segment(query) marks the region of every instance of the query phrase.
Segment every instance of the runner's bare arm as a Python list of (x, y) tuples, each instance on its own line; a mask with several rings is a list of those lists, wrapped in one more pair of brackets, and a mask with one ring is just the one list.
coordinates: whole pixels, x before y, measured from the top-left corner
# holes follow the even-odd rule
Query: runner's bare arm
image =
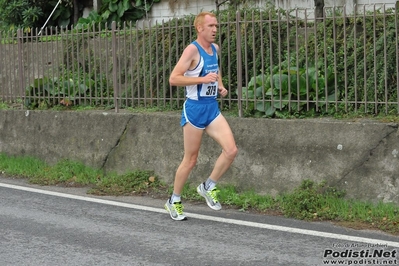
[[(223, 97), (225, 97), (228, 93), (227, 89), (225, 88), (223, 84), (221, 68), (219, 66), (218, 76), (219, 74), (218, 81), (218, 88), (219, 94)], [(218, 45), (216, 44), (214, 44), (219, 56), (220, 56), (220, 49)]]

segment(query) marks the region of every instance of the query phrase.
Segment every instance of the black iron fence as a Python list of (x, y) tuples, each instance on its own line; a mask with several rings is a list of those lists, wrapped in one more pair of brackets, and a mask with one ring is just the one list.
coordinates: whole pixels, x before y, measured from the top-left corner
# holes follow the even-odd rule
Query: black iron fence
[[(352, 14), (345, 14), (345, 8), (336, 7), (325, 10), (325, 19), (308, 19), (307, 12), (315, 13), (313, 10), (276, 10), (223, 13), (219, 15), (218, 42), (221, 48), (220, 61), (224, 83), (229, 90), (228, 96), (220, 100), (223, 109), (236, 109), (240, 116), (247, 114), (258, 116), (280, 116), (286, 113), (317, 112), (325, 113), (342, 112), (353, 112), (397, 114), (399, 110), (398, 14), (395, 9), (390, 9), (364, 6), (362, 11)], [(144, 28), (135, 24), (78, 26), (72, 29), (45, 28), (40, 33), (38, 29), (0, 32), (0, 96), (3, 102), (19, 103), (25, 108), (48, 108), (55, 105), (87, 105), (114, 108), (117, 113), (121, 108), (142, 107), (180, 108), (185, 99), (184, 89), (171, 86), (168, 82), (170, 72), (183, 50), (196, 36), (192, 23), (192, 16), (184, 19), (175, 19), (153, 25), (149, 20)]]

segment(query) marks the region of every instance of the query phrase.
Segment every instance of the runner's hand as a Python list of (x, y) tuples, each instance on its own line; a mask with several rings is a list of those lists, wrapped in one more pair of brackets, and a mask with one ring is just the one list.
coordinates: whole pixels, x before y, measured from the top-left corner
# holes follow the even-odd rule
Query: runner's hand
[(219, 94), (223, 97), (225, 97), (228, 93), (227, 89), (226, 89), (223, 87), (219, 87), (218, 90), (219, 90)]
[(205, 76), (203, 78), (204, 81), (203, 82), (204, 84), (209, 83), (215, 82), (217, 81), (219, 77), (217, 73), (211, 73), (213, 72), (209, 73)]

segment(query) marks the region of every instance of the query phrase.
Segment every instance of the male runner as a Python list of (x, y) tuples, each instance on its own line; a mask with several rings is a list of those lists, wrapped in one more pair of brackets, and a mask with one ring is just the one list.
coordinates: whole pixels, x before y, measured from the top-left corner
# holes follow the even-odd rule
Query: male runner
[(183, 128), (184, 148), (184, 157), (176, 172), (172, 197), (166, 201), (165, 207), (173, 220), (185, 220), (186, 217), (183, 212), (183, 206), (181, 202), (181, 193), (191, 171), (196, 164), (202, 137), (204, 131), (221, 146), (222, 151), (208, 179), (197, 187), (197, 191), (206, 201), (208, 206), (216, 211), (222, 209), (217, 197), (218, 191), (216, 187), (217, 182), (230, 166), (237, 154), (237, 149), (233, 134), (229, 125), (219, 109), (217, 100), (218, 92), (223, 98), (229, 92), (224, 88), (218, 62), (219, 45), (214, 44), (218, 25), (215, 14), (208, 12), (201, 12), (195, 19), (194, 23), (197, 33), (197, 39), (186, 47), (171, 74), (169, 81), (172, 86), (186, 86), (186, 100), (183, 107), (181, 122)]

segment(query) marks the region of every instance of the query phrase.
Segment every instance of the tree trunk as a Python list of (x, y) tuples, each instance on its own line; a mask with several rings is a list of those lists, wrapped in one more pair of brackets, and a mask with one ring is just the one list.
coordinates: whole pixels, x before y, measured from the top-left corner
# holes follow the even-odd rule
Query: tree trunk
[(216, 10), (216, 14), (219, 14), (220, 4), (219, 6), (219, 1), (217, 0), (215, 0)]
[(79, 11), (78, 0), (74, 0), (73, 3), (73, 25), (76, 25), (78, 21), (79, 17)]
[(94, 11), (98, 12), (99, 14), (100, 10), (102, 4), (102, 1), (100, 0), (93, 0), (93, 5)]
[(314, 0), (315, 4), (315, 18), (318, 20), (323, 20), (324, 18), (324, 0)]

